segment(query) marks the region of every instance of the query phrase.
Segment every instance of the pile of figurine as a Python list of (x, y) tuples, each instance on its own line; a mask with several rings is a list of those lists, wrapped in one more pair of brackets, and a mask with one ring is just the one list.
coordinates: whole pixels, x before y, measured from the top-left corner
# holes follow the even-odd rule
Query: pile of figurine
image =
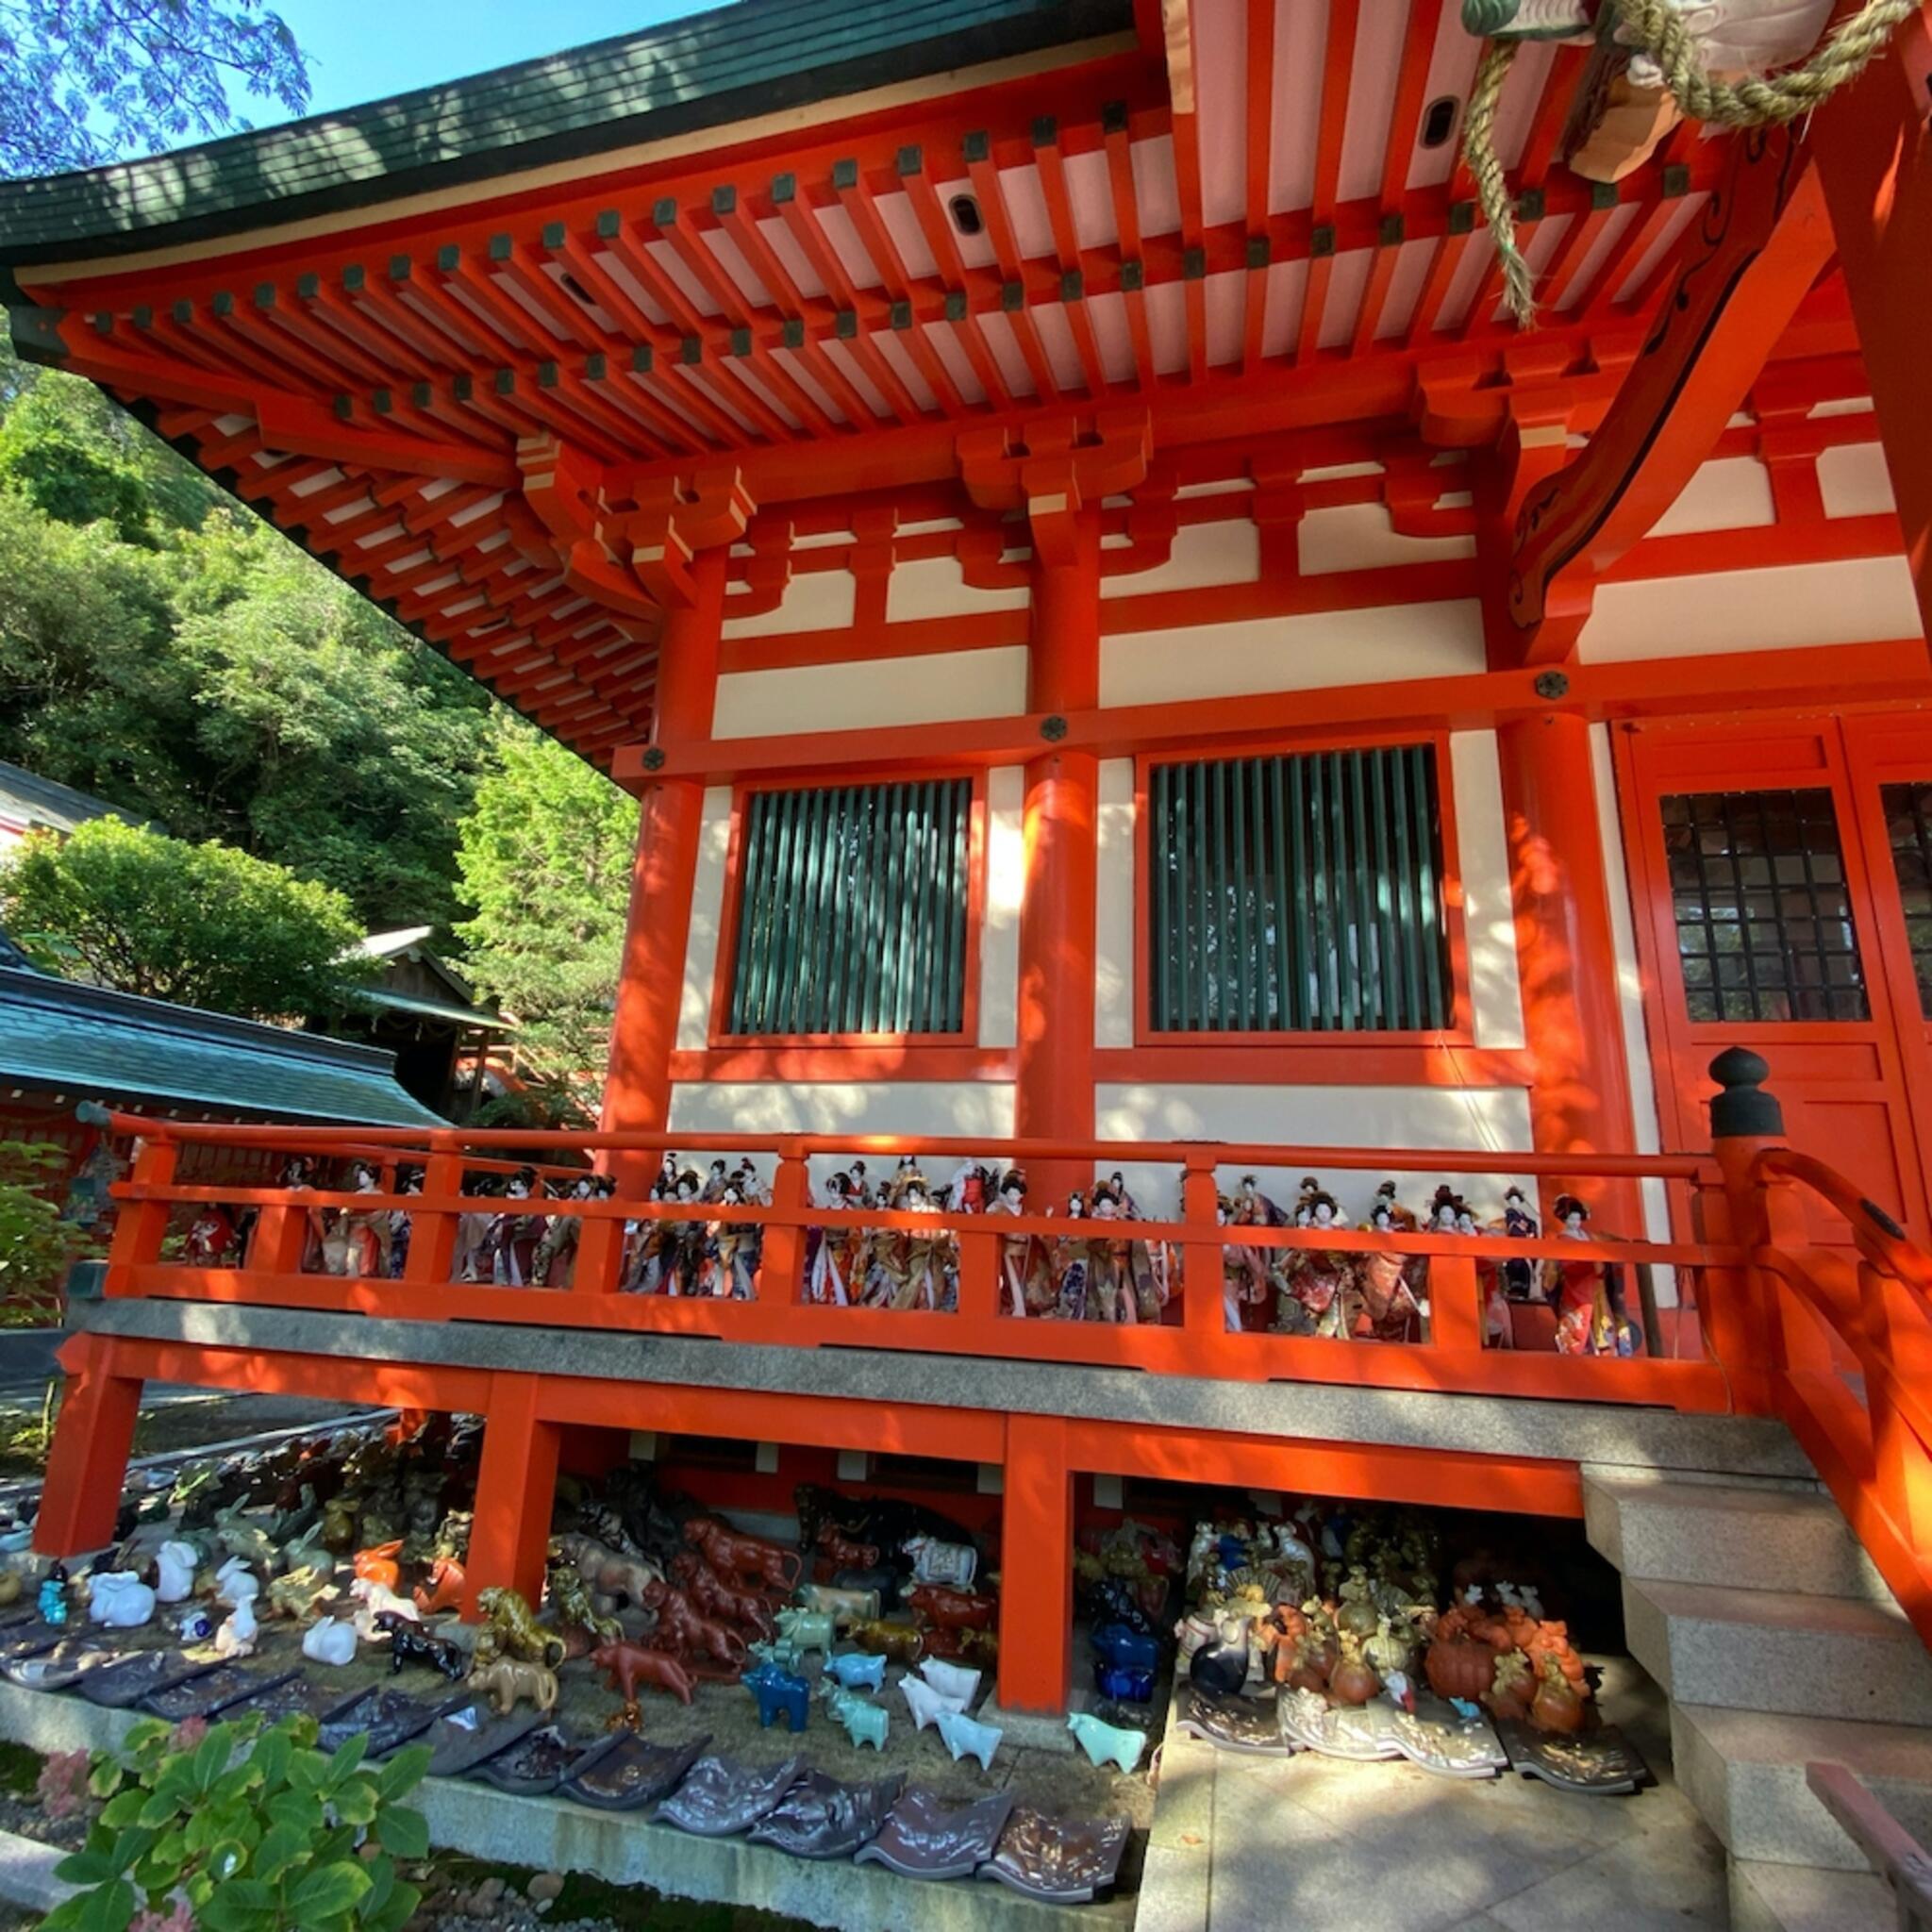
[(1267, 1694), (1275, 1685), (1316, 1695), (1331, 1707), (1360, 1707), (1378, 1698), (1413, 1713), (1421, 1685), (1469, 1717), (1480, 1709), (1499, 1720), (1525, 1721), (1538, 1731), (1569, 1736), (1582, 1729), (1591, 1714), (1592, 1685), (1564, 1623), (1546, 1618), (1537, 1588), (1500, 1576), (1479, 1559), (1459, 1569), (1442, 1598), (1438, 1538), (1425, 1518), (1406, 1510), (1307, 1504), (1274, 1522), (1234, 1519), (1199, 1524), (1187, 1557), (1188, 1611), (1174, 1630), (1191, 1684), (1216, 1696)]

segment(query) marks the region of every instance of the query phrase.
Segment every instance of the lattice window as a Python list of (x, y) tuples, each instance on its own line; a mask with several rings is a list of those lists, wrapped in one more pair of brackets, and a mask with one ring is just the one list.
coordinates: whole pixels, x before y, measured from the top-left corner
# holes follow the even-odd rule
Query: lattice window
[(1923, 1012), (1932, 1019), (1932, 785), (1895, 783), (1881, 787), (1881, 800), (1887, 820), (1903, 914), (1915, 968)]
[(1149, 841), (1150, 1014), (1156, 1031), (1437, 1030), (1450, 1024), (1452, 996), (1443, 912), (1441, 808), (1434, 755), (1424, 745), (1158, 765), (1152, 772)]
[(728, 1032), (736, 1036), (958, 1035), (964, 1024), (972, 780), (959, 779), (753, 793), (745, 800)]
[(1870, 1015), (1831, 791), (1818, 789), (1674, 794), (1660, 801), (1689, 1016), (1693, 1021), (1859, 1020)]

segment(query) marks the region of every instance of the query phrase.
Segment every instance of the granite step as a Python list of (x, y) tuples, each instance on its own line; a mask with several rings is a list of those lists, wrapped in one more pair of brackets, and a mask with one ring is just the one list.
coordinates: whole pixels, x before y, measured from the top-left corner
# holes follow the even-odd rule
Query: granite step
[(1890, 1591), (1830, 1497), (1823, 1492), (1770, 1484), (1706, 1483), (1651, 1480), (1587, 1472), (1584, 1479), (1585, 1524), (1591, 1544), (1626, 1577), (1890, 1602)]
[(1786, 1864), (1770, 1864), (1732, 1859), (1728, 1874), (1731, 1932), (1888, 1932), (1898, 1924), (1895, 1897), (1888, 1884), (1868, 1868), (1860, 1874)]
[(1811, 1762), (1838, 1762), (1852, 1771), (1904, 1828), (1922, 1842), (1932, 1843), (1932, 1734), (1912, 1726), (1833, 1718), (1783, 1715), (1676, 1703), (1672, 1706), (1672, 1749), (1676, 1780), (1735, 1858), (1757, 1862), (1868, 1873), (1867, 1857), (1807, 1786), (1806, 1768)]
[(1895, 1607), (1857, 1598), (1806, 1595), (1624, 1577), (1623, 1591), (1628, 1649), (1675, 1703), (1793, 1715), (1845, 1718), (1888, 1724), (1932, 1724), (1932, 1661), (1914, 1628)]

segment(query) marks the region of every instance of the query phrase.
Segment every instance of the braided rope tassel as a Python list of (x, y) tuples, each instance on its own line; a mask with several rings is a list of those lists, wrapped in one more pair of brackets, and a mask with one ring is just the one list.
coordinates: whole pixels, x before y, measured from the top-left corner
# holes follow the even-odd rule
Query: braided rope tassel
[(1533, 326), (1535, 311), (1531, 274), (1517, 243), (1513, 204), (1505, 174), (1494, 148), (1493, 132), (1500, 97), (1519, 44), (1514, 39), (1492, 39), (1487, 42), (1474, 76), (1464, 121), (1462, 149), (1503, 271), (1505, 305), (1520, 327)]
[(1766, 78), (1748, 77), (1733, 83), (1711, 78), (1703, 69), (1684, 16), (1670, 0), (1617, 0), (1619, 37), (1634, 41), (1657, 62), (1667, 87), (1688, 117), (1729, 128), (1785, 124), (1812, 110), (1839, 88), (1856, 78), (1885, 45), (1897, 25), (1919, 10), (1919, 0), (1870, 0), (1855, 14), (1848, 16), (1803, 65)]

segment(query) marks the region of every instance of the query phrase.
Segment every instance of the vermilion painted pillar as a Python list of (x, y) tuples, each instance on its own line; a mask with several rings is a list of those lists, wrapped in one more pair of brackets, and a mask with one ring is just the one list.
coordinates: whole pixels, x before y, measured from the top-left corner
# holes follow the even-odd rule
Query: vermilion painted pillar
[(999, 1702), (1003, 1709), (1057, 1714), (1068, 1708), (1072, 1664), (1073, 1502), (1064, 1418), (1014, 1413), (1008, 1418), (1001, 1548)]
[[(1098, 760), (1087, 752), (1052, 750), (1025, 766), (1024, 895), (1019, 930), (1016, 1133), (1019, 1138), (1090, 1140), (1094, 1127), (1095, 929), (1098, 807)], [(1099, 696), (1099, 512), (1097, 507), (1074, 512), (1073, 554), (1062, 562), (1036, 561), (1032, 589), (1029, 710), (1053, 714), (1095, 708)], [(1038, 1162), (1029, 1177), (1036, 1211), (1061, 1201), (1069, 1190), (1091, 1180), (1091, 1162)]]
[(1932, 638), (1932, 389), (1925, 373), (1927, 269), (1932, 254), (1932, 6), (1899, 25), (1888, 48), (1857, 81), (1833, 97), (1815, 114), (1807, 140), (1816, 157), (1898, 506), (1924, 627)]
[(40, 1510), (34, 1524), (34, 1549), (44, 1556), (66, 1557), (100, 1549), (112, 1542), (143, 1385), (142, 1377), (114, 1374), (111, 1339), (84, 1332), (68, 1342), (60, 1353), (68, 1380), (50, 1454)]
[[(642, 795), (632, 889), (601, 1121), (605, 1130), (659, 1131), (667, 1127), (671, 1088), (669, 1062), (677, 1037), (705, 787), (697, 778), (650, 779)], [(709, 739), (713, 724), (725, 572), (725, 549), (718, 547), (695, 554), (690, 571), (696, 593), (691, 605), (668, 610), (660, 640), (651, 743), (660, 745)], [(615, 1156), (610, 1165), (621, 1193), (642, 1193), (660, 1164), (658, 1154)]]
[(466, 1573), (465, 1615), (475, 1616), (476, 1592), (490, 1587), (515, 1589), (533, 1607), (541, 1602), (562, 1433), (559, 1424), (541, 1419), (537, 1410), (541, 1379), (535, 1374), (499, 1374), (493, 1376), (488, 1406)]
[[(1534, 1149), (1539, 1153), (1633, 1152), (1633, 1117), (1589, 724), (1574, 713), (1551, 713), (1504, 724), (1497, 733), (1526, 1045), (1534, 1066), (1530, 1108)], [(1585, 1181), (1579, 1185), (1604, 1232), (1641, 1233), (1641, 1206), (1634, 1188)]]

